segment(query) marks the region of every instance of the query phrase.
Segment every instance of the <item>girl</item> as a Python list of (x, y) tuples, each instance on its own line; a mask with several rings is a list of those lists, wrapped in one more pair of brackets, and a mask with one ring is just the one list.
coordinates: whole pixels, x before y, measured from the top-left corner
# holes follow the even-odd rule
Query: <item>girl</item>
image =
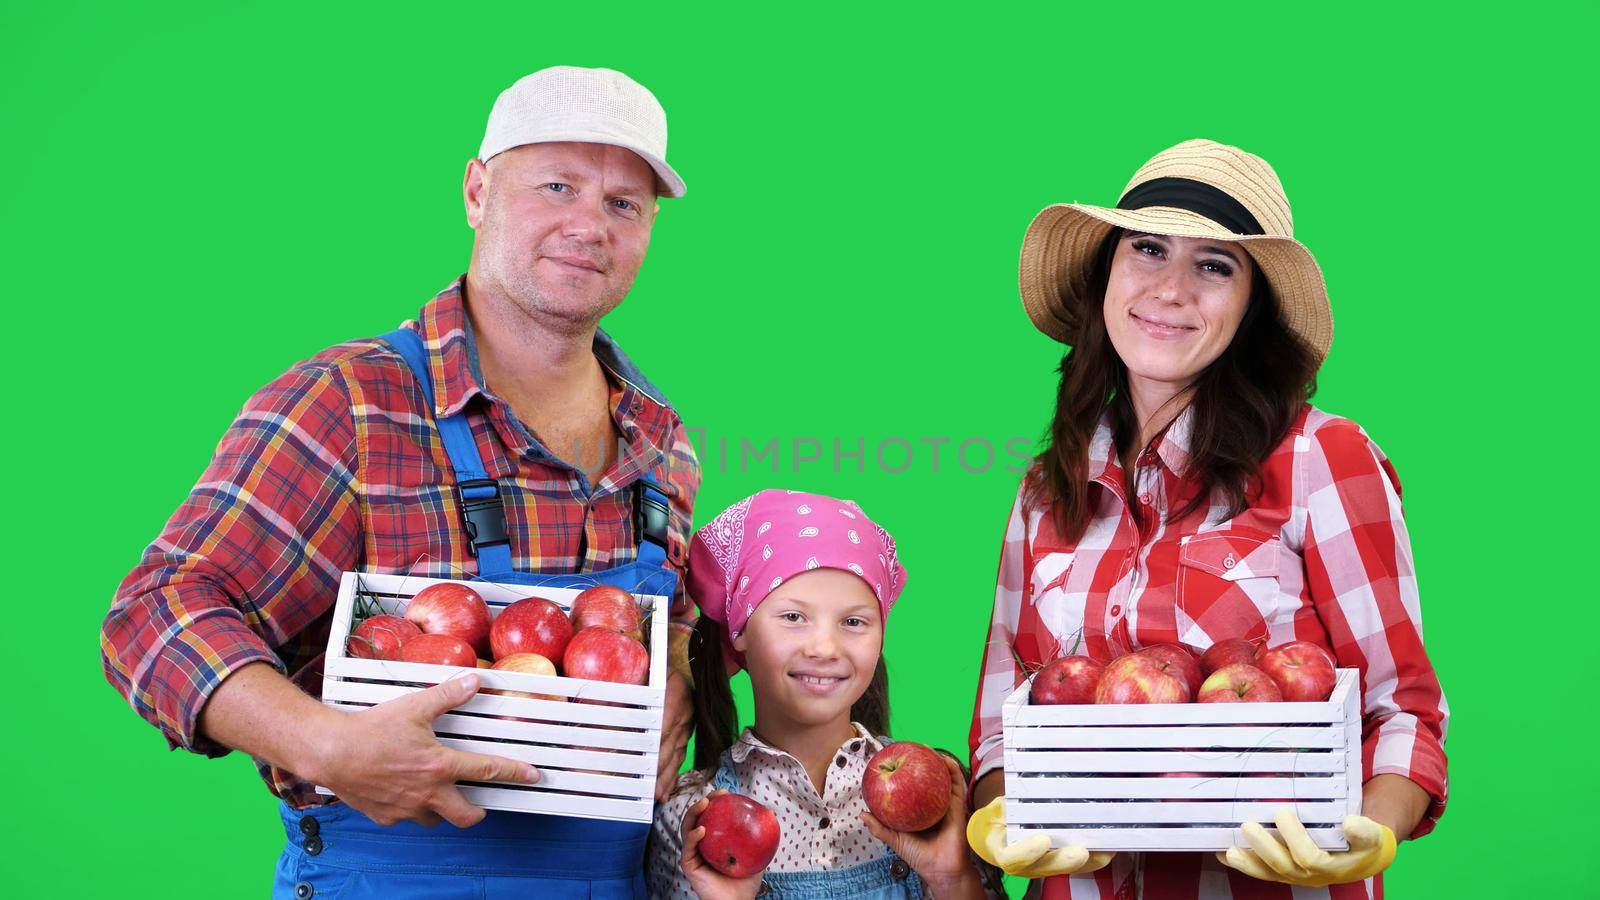
[[(924, 833), (904, 834), (885, 829), (867, 810), (860, 791), (869, 758), (882, 747), (888, 719), (887, 674), (881, 655), (886, 619), (906, 580), (892, 538), (854, 503), (809, 493), (767, 490), (734, 504), (701, 530), (691, 542), (689, 587), (701, 610), (694, 651), (697, 771), (684, 776), (672, 797), (657, 811), (646, 863), (651, 896), (676, 898), (823, 897), (832, 898), (983, 897), (986, 890), (964, 840), (966, 805), (962, 767), (950, 758), (950, 806), (943, 820)], [(747, 795), (773, 810), (782, 826), (779, 849), (765, 873), (743, 879), (728, 878), (705, 864), (697, 849), (704, 832), (697, 822), (710, 797), (727, 790)], [(737, 734), (737, 715), (727, 679), (742, 667), (750, 673), (755, 709), (755, 726)]]

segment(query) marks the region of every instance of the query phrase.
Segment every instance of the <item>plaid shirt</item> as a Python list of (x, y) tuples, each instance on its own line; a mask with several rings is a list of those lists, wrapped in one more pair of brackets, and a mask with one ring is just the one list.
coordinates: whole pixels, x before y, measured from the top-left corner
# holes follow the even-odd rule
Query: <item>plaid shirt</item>
[[(462, 533), (454, 475), (433, 420), (466, 409), (487, 472), (500, 482), (516, 570), (571, 574), (608, 568), (636, 559), (631, 485), (651, 471), (670, 499), (669, 560), (682, 577), (700, 468), (678, 415), (602, 330), (593, 347), (611, 382), (611, 413), (623, 445), (614, 464), (591, 490), (587, 477), (547, 449), (483, 383), (465, 306), (464, 279), (457, 279), (407, 324), (424, 338), (435, 386), (433, 410), (399, 354), (377, 339), (350, 340), (295, 366), (252, 396), (223, 438), (207, 470), (117, 591), (100, 638), (105, 675), (140, 715), (162, 730), (171, 745), (215, 757), (229, 751), (197, 733), (197, 716), (214, 689), (233, 671), (257, 660), (275, 665), (316, 697), (340, 573), (347, 570), (454, 578), (472, 577), (478, 566)], [(273, 791), (298, 807), (327, 801), (295, 775), (257, 763)], [(692, 605), (681, 588), (671, 610), (676, 638), (693, 619)]]
[[(1142, 530), (1128, 510), (1124, 476), (1104, 421), (1090, 444), (1092, 521), (1076, 544), (1059, 538), (1047, 508), (1034, 507), (1020, 490), (1004, 539), (994, 607), (970, 735), (975, 780), (1002, 765), (1001, 704), (1025, 678), (1016, 656), (1031, 668), (1074, 650), (1103, 660), (1144, 645), (1174, 641), (1201, 650), (1226, 637), (1311, 641), (1330, 649), (1340, 666), (1360, 669), (1364, 698), (1364, 763), (1367, 777), (1388, 772), (1408, 777), (1433, 798), (1416, 835), (1430, 831), (1445, 806), (1447, 705), (1422, 643), (1420, 608), (1397, 477), (1388, 460), (1358, 425), (1308, 406), (1262, 467), (1259, 498), (1233, 520), (1217, 505), (1167, 523), (1198, 487), (1186, 474), (1192, 413), (1186, 411), (1135, 462), (1134, 499), (1144, 510)], [(1209, 854), (1124, 854), (1101, 872), (1069, 879), (1072, 898), (1174, 897), (1270, 900), (1373, 897), (1382, 889), (1372, 882), (1310, 890), (1257, 881), (1222, 866)]]

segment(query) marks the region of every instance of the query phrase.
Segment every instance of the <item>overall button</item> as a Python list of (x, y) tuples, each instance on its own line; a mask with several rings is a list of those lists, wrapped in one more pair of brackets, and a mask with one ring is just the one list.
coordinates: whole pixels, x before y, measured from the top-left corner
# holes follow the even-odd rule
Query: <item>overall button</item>
[(318, 836), (313, 835), (305, 839), (304, 849), (307, 854), (313, 856), (319, 855), (323, 849), (323, 843)]
[(897, 858), (891, 863), (890, 870), (891, 875), (897, 880), (904, 880), (908, 877), (910, 870), (909, 866), (903, 859)]
[(295, 897), (299, 900), (309, 900), (313, 897), (315, 892), (313, 886), (307, 882), (299, 882), (295, 888)]
[(299, 829), (303, 835), (308, 836), (318, 835), (320, 828), (320, 823), (314, 817), (307, 815), (302, 818), (299, 822)]

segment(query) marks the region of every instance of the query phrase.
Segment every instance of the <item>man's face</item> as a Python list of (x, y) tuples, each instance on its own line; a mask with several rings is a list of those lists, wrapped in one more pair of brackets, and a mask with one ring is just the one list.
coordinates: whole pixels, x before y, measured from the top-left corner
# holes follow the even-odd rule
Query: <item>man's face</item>
[(473, 255), (474, 277), (510, 299), (527, 315), (581, 329), (591, 326), (620, 303), (631, 287), (647, 250), (656, 209), (656, 180), (650, 165), (631, 151), (614, 146), (588, 143), (542, 143), (519, 146), (495, 156), (486, 166), (475, 160), (469, 164), (464, 187), (468, 222), (476, 231)]

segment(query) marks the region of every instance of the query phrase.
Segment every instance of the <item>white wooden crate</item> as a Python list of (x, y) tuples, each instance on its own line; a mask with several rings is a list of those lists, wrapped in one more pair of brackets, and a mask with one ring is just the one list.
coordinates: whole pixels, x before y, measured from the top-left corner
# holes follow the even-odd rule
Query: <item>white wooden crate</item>
[(1003, 703), (1006, 836), (1013, 842), (1041, 832), (1050, 835), (1053, 847), (1074, 844), (1093, 850), (1142, 851), (1211, 851), (1246, 845), (1240, 825), (1253, 820), (1269, 828), (1278, 809), (1293, 808), (1317, 845), (1330, 850), (1348, 849), (1340, 825), (1344, 816), (1362, 811), (1361, 704), (1358, 670), (1341, 668), (1329, 702), (1030, 705), (1031, 678)]
[[(485, 808), (624, 821), (651, 822), (665, 695), (668, 597), (634, 594), (649, 614), (646, 639), (650, 654), (648, 684), (630, 685), (556, 676), (355, 658), (345, 651), (358, 598), (400, 616), (414, 594), (445, 579), (345, 572), (335, 608), (324, 670), (323, 701), (334, 708), (357, 710), (416, 691), (472, 670), (479, 676), (481, 689), (513, 690), (568, 698), (562, 701), (479, 694), (454, 711), (436, 719), (433, 727), (442, 744), (462, 750), (519, 759), (537, 767), (543, 777), (534, 785), (503, 783), (464, 783), (459, 787), (470, 801)], [(496, 617), (508, 604), (533, 595), (549, 599), (568, 610), (581, 590), (469, 581)]]

